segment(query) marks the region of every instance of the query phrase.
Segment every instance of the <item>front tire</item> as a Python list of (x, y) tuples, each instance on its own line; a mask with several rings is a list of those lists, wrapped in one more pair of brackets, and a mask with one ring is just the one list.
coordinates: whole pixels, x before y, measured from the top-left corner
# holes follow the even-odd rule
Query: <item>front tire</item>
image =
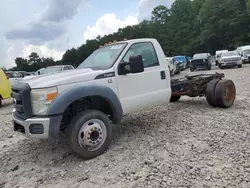
[(180, 96), (171, 96), (170, 101), (172, 103), (179, 101), (179, 99), (182, 97)]
[(2, 105), (2, 98), (0, 96), (0, 108)]
[(98, 156), (104, 153), (108, 148), (111, 142), (112, 136), (112, 126), (108, 117), (103, 112), (96, 110), (87, 110), (80, 113), (74, 117), (70, 124), (68, 128), (67, 133), (69, 144), (72, 150), (82, 158), (86, 159), (90, 159)]
[(238, 65), (238, 68), (242, 68), (242, 65)]

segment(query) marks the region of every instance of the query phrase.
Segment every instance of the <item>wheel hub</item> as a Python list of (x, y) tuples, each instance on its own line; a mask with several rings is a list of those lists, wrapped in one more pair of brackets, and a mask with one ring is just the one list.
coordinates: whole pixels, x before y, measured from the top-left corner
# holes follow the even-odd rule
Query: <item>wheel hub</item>
[(102, 126), (103, 122), (99, 120), (90, 120), (85, 123), (84, 124), (81, 128), (78, 135), (78, 141), (81, 147), (84, 147), (88, 149), (88, 150), (92, 150), (94, 149), (103, 143), (105, 139), (105, 131), (104, 131)]

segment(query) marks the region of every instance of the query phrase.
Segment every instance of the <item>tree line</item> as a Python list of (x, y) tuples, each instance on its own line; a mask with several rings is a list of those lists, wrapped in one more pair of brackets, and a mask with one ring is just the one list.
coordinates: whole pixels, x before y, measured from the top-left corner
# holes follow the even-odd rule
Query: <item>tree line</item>
[(170, 8), (162, 5), (155, 7), (152, 11), (151, 19), (142, 21), (142, 22), (136, 25), (121, 28), (116, 32), (102, 37), (100, 36), (92, 40), (87, 40), (85, 44), (77, 48), (68, 49), (64, 54), (61, 60), (55, 62), (53, 58), (40, 58), (35, 52), (31, 53), (28, 59), (18, 57), (15, 59), (16, 67), (13, 67), (12, 70), (36, 71), (40, 68), (53, 65), (63, 65), (70, 64), (76, 67), (82, 62), (95, 50), (101, 45), (111, 41), (117, 41), (122, 40), (125, 38), (129, 39), (140, 38), (156, 38), (160, 43), (164, 51), (167, 56), (182, 55), (186, 55), (191, 56), (195, 53), (207, 52), (213, 54), (214, 54), (216, 50), (223, 49), (234, 50), (236, 47), (250, 43), (250, 0), (175, 0), (175, 1)]

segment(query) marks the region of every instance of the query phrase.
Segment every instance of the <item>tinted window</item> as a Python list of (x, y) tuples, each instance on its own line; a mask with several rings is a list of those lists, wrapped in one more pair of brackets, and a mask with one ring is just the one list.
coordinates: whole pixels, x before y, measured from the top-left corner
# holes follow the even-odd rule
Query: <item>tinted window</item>
[(141, 55), (143, 60), (144, 68), (148, 67), (157, 66), (159, 65), (158, 59), (154, 48), (152, 43), (148, 42), (143, 42), (145, 43), (138, 43), (131, 45), (131, 46), (127, 52), (122, 61), (129, 62), (129, 57), (133, 55), (133, 56), (137, 55)]

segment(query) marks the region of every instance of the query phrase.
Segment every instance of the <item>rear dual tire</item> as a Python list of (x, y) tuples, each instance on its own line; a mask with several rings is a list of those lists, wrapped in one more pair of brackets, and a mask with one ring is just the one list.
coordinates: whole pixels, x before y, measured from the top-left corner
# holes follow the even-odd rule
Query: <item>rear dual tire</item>
[(236, 90), (235, 85), (232, 80), (226, 80), (228, 79), (220, 80), (216, 79), (211, 81), (207, 84), (206, 91), (206, 97), (208, 104), (214, 107), (225, 108), (230, 108), (233, 104), (235, 100), (236, 94)]

